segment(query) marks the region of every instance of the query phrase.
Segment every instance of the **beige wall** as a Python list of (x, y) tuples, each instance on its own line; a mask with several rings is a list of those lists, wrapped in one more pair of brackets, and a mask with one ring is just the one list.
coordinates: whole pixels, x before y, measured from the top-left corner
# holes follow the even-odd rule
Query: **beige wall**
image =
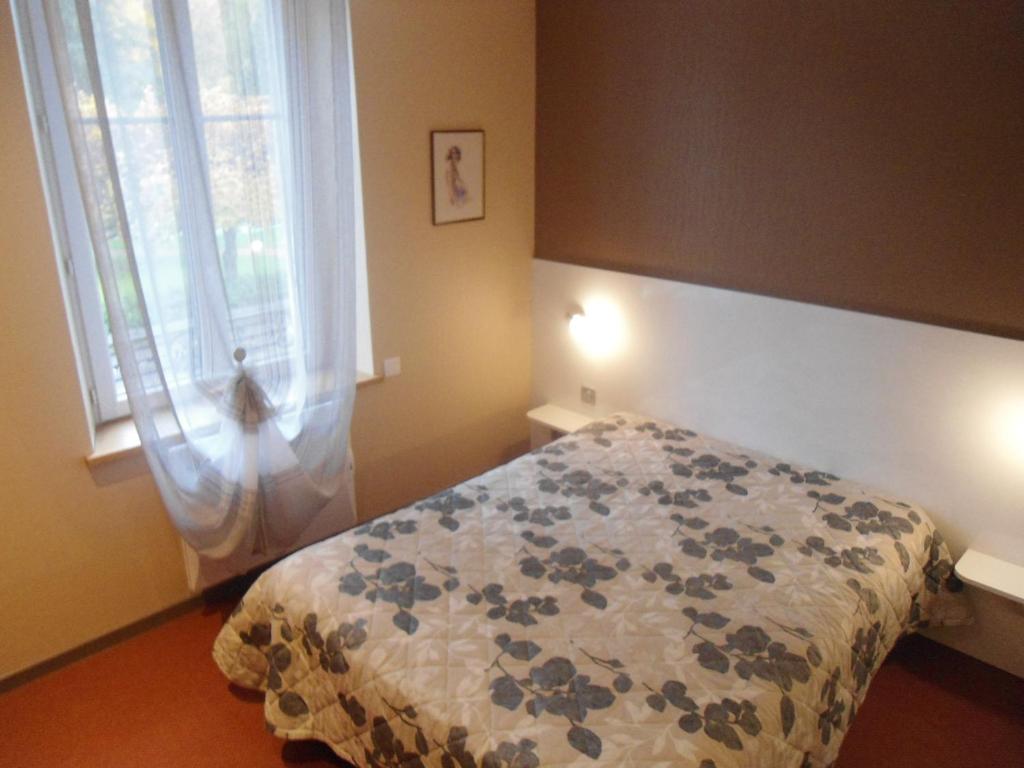
[[(402, 376), (359, 390), (353, 430), (361, 517), (376, 515), (483, 470), (520, 450), (528, 436), (525, 421), (529, 381), (529, 279), (533, 232), (534, 7), (532, 2), (393, 2), (389, 0), (353, 0), (352, 8), (361, 128), (371, 302), (376, 357), (401, 355)], [(48, 229), (8, 4), (0, 3), (0, 177), (4, 185), (0, 208), (0, 600), (4, 629), (0, 643), (0, 678), (187, 598), (178, 543), (147, 474), (100, 487), (82, 462), (91, 442)], [(487, 130), (488, 211), (485, 221), (435, 228), (430, 225), (428, 130), (468, 126)]]
[[(534, 2), (400, 2), (396, 0), (358, 0), (352, 4), (374, 350), (376, 358), (402, 356), (402, 376), (360, 391), (353, 430), (356, 449), (358, 506), (362, 516), (379, 514), (504, 461), (525, 448), (530, 366), (530, 259), (533, 251), (534, 175)], [(486, 129), (486, 217), (483, 221), (434, 227), (431, 223), (429, 130), (466, 127)]]

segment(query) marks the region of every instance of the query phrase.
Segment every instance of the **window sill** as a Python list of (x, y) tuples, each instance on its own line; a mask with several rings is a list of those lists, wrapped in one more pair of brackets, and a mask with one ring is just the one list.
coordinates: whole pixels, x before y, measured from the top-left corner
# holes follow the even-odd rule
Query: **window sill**
[[(85, 457), (86, 464), (91, 468), (98, 468), (113, 462), (141, 455), (141, 443), (131, 417), (103, 423), (96, 428), (93, 451)], [(357, 377), (357, 389), (383, 381), (385, 376), (358, 372)]]

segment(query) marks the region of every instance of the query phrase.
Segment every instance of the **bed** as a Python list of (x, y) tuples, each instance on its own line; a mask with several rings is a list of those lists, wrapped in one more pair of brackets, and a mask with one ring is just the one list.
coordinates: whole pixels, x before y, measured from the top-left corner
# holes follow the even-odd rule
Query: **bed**
[(261, 575), (241, 601), (215, 641), (214, 661), (235, 684), (264, 691), (267, 728), (284, 739), (320, 739), (357, 766), (532, 768), (536, 766), (830, 766), (877, 668), (900, 636), (925, 626), (967, 623), (970, 617), (944, 541), (923, 510), (823, 472), (791, 465), (651, 419), (619, 413), (440, 494), (301, 551)]

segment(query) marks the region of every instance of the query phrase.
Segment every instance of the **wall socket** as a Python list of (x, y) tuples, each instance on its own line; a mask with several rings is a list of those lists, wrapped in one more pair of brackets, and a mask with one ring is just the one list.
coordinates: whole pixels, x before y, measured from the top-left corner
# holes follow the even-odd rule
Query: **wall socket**
[(580, 399), (585, 404), (592, 405), (596, 405), (596, 390), (592, 388), (584, 386), (581, 386), (580, 393)]

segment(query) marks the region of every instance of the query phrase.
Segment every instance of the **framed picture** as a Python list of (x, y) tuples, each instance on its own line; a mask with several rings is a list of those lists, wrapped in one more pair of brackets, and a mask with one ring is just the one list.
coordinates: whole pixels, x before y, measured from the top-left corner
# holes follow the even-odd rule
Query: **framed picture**
[(483, 219), (485, 214), (484, 131), (480, 130), (431, 131), (433, 221), (435, 225)]

